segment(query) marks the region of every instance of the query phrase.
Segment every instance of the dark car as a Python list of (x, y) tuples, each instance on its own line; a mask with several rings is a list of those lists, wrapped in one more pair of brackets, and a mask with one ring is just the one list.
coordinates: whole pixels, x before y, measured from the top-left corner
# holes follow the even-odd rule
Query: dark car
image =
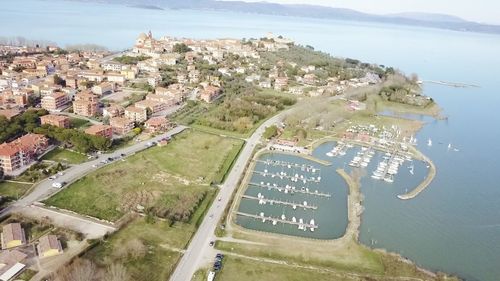
[(127, 154), (123, 153), (119, 155), (122, 157), (125, 157), (126, 155)]
[(210, 241), (209, 245), (212, 246), (214, 246), (215, 242), (214, 241)]

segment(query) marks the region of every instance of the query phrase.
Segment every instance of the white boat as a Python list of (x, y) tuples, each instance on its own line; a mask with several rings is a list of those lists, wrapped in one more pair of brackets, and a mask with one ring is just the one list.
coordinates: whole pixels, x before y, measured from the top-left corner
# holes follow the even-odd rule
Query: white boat
[(428, 146), (432, 146), (432, 141), (429, 137), (428, 142)]
[(315, 220), (313, 219), (310, 220), (310, 225), (315, 225)]
[(273, 225), (276, 225), (277, 223), (276, 219), (275, 221), (274, 219), (272, 222)]
[(385, 178), (384, 176), (384, 181), (385, 181), (389, 183), (393, 183), (394, 181), (393, 177), (391, 176), (386, 176)]
[(334, 156), (333, 153), (329, 152), (328, 152), (325, 154), (329, 157), (333, 157)]
[(286, 218), (286, 217), (283, 213), (281, 216), (282, 221), (283, 220), (287, 219)]
[(410, 174), (414, 175), (414, 165), (412, 165), (411, 167), (410, 165), (410, 171), (409, 169)]
[(452, 148), (452, 146), (450, 142), (448, 145), (448, 150)]
[(292, 222), (296, 223), (294, 222), (296, 222), (296, 218), (294, 217), (292, 217)]

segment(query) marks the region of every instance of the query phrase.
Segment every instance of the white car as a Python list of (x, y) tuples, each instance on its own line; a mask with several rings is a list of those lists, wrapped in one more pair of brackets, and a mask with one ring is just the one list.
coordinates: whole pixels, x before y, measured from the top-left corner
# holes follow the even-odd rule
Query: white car
[(58, 182), (54, 182), (52, 185), (52, 187), (57, 188), (62, 188), (62, 183)]

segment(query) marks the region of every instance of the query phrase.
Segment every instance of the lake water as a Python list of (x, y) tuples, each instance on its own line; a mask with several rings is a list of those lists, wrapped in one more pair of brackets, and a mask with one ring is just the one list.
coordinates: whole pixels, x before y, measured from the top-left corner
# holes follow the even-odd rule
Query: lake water
[[(291, 221), (294, 216), (298, 223), (302, 218), (304, 223), (309, 223), (313, 219), (318, 228), (311, 232), (308, 227), (304, 230), (298, 229), (298, 226), (279, 222), (274, 226), (270, 220), (263, 222), (263, 220), (237, 215), (237, 223), (247, 228), (256, 230), (273, 232), (283, 234), (320, 239), (331, 239), (338, 238), (344, 235), (347, 224), (347, 184), (336, 171), (335, 165), (327, 166), (295, 156), (274, 153), (262, 155), (259, 159), (263, 162), (257, 162), (254, 171), (267, 173), (268, 174), (253, 173), (245, 195), (256, 197), (260, 194), (266, 198), (295, 204), (295, 208), (291, 205), (273, 203), (259, 204), (259, 200), (242, 198), (238, 211), (248, 214), (258, 215), (262, 212), (267, 216), (280, 219), (285, 214), (284, 220)], [(316, 208), (312, 209), (302, 208), (300, 204)], [(290, 188), (285, 191), (285, 186), (296, 187), (295, 191)], [(289, 177), (299, 177), (294, 181)], [(275, 183), (280, 190), (273, 187)], [(312, 177), (317, 181), (309, 181)], [(266, 183), (270, 183), (269, 188)]]
[[(498, 280), (500, 276), (500, 177), (499, 169), (500, 145), (500, 117), (497, 113), (500, 103), (500, 83), (498, 67), (500, 63), (500, 36), (483, 34), (464, 33), (422, 28), (363, 23), (217, 12), (179, 11), (157, 11), (109, 5), (51, 1), (17, 1), (3, 0), (0, 11), (0, 36), (22, 36), (32, 39), (45, 39), (55, 41), (62, 45), (80, 43), (97, 43), (113, 49), (129, 48), (139, 33), (150, 30), (157, 35), (168, 35), (198, 38), (213, 38), (228, 37), (241, 38), (260, 37), (269, 31), (292, 38), (303, 44), (308, 44), (337, 56), (350, 57), (397, 67), (409, 73), (416, 72), (425, 80), (444, 80), (476, 84), (482, 87), (461, 89), (425, 84), (425, 93), (433, 97), (444, 109), (448, 119), (443, 121), (430, 120), (417, 137), (421, 140), (421, 150), (435, 162), (438, 172), (434, 182), (414, 200), (402, 201), (393, 196), (405, 186), (388, 187), (372, 181), (361, 183), (365, 197), (360, 240), (370, 246), (372, 241), (378, 242), (374, 246), (398, 252), (427, 268), (455, 273), (469, 280)], [(447, 151), (448, 142), (458, 148), (459, 152)], [(432, 138), (434, 145), (428, 148), (423, 140)]]

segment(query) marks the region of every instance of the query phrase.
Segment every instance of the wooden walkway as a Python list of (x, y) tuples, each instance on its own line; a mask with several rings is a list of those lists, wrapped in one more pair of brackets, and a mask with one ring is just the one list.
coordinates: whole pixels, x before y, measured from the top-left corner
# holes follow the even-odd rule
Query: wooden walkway
[(250, 182), (249, 185), (258, 187), (263, 188), (267, 188), (270, 190), (272, 189), (277, 190), (280, 192), (284, 192), (292, 194), (296, 193), (300, 193), (304, 194), (317, 196), (322, 197), (328, 197), (326, 198), (332, 197), (332, 195), (327, 193), (323, 193), (316, 190), (313, 192), (305, 188), (303, 190), (302, 188), (298, 189), (292, 189), (290, 186), (289, 188), (281, 186), (273, 186), (268, 183), (269, 184), (258, 183)]
[(264, 222), (269, 221), (279, 223), (288, 224), (297, 226), (301, 229), (309, 228), (310, 229), (317, 229), (318, 225), (314, 224), (306, 223), (305, 222), (301, 223), (298, 221), (288, 220), (284, 220), (279, 218), (275, 218), (267, 216), (261, 215), (263, 216), (257, 215), (255, 215), (241, 212), (237, 212), (237, 215), (248, 217), (256, 219), (260, 219)]
[(265, 203), (270, 203), (271, 205), (275, 204), (288, 206), (292, 206), (294, 209), (298, 207), (301, 208), (308, 209), (317, 210), (318, 207), (313, 205), (306, 205), (302, 203), (289, 202), (272, 199), (262, 198), (264, 197), (260, 198), (257, 197), (246, 195), (241, 196), (246, 199), (261, 201), (261, 200)]

